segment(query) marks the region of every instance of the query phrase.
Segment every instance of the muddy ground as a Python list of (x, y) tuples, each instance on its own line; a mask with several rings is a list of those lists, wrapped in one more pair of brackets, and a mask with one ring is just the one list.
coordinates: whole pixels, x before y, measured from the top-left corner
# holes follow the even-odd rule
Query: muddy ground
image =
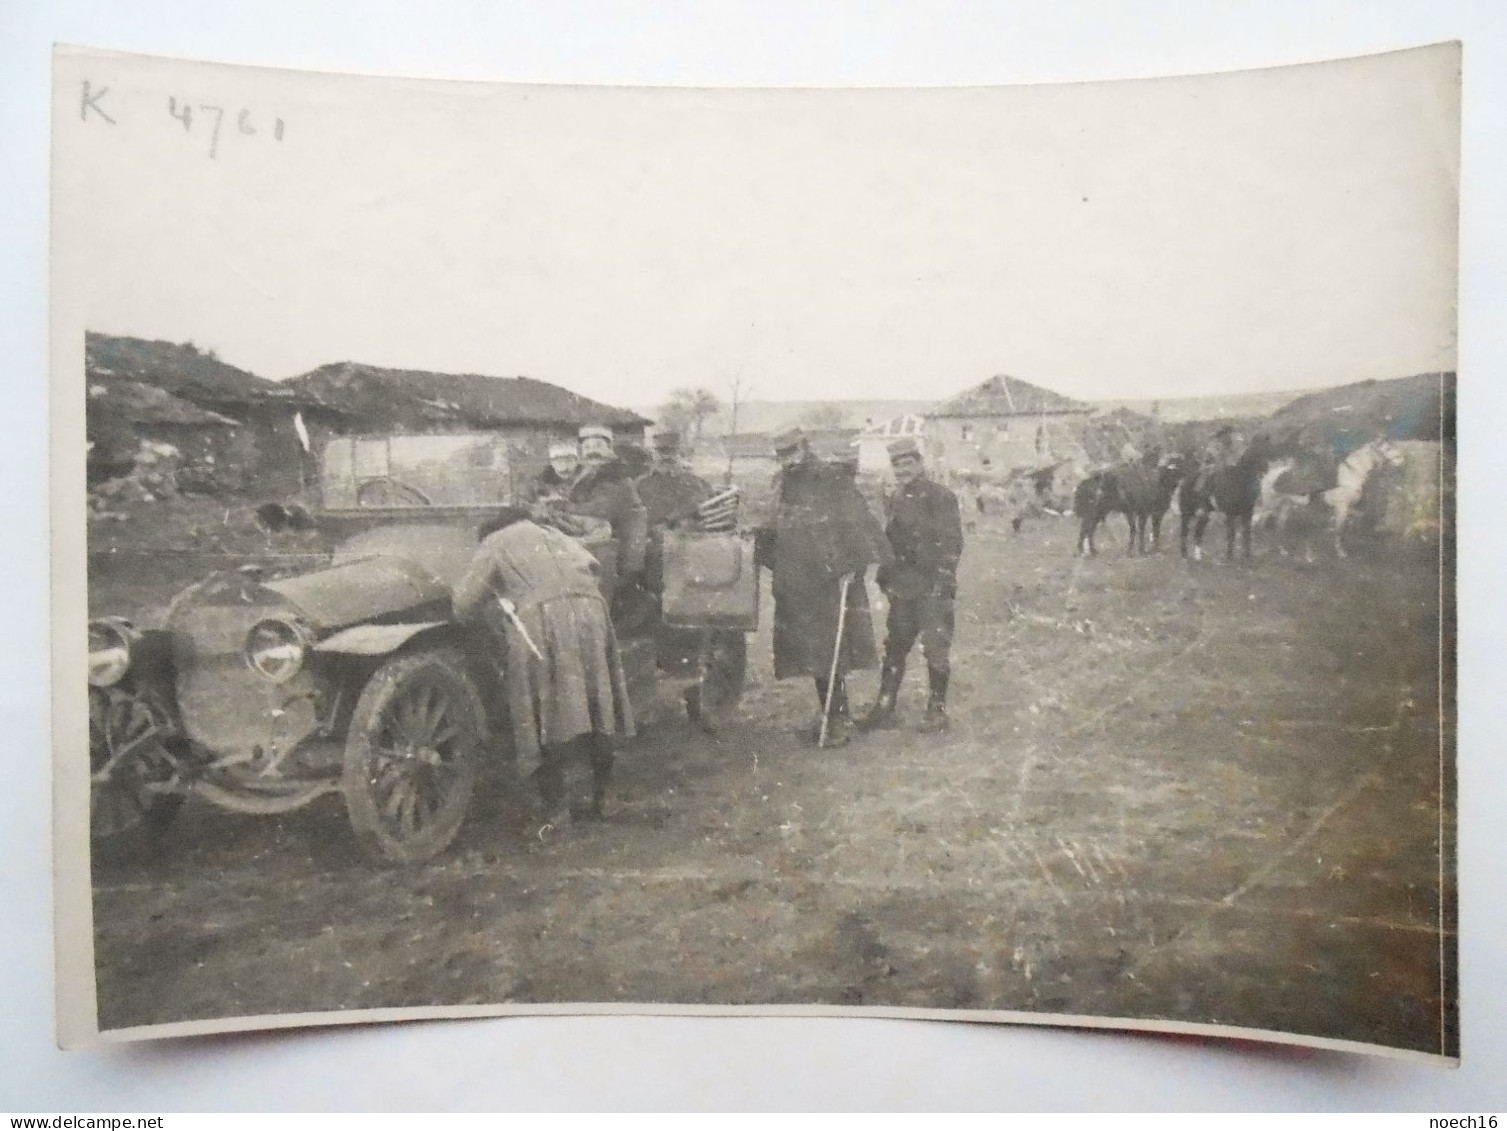
[[(1120, 557), (1120, 520), (1098, 559), (1075, 560), (1068, 521), (1035, 523), (1017, 537), (1002, 522), (972, 535), (962, 569), (951, 732), (938, 739), (905, 728), (818, 753), (791, 735), (815, 705), (809, 683), (771, 680), (767, 607), (739, 720), (714, 741), (669, 712), (621, 756), (612, 820), (541, 838), (522, 806), (487, 797), (439, 862), (398, 872), (359, 859), (338, 796), (284, 818), (235, 817), (191, 800), (155, 857), (136, 852), (95, 861), (99, 1020), (104, 1028), (248, 1014), (487, 1002), (811, 1003), (1045, 1011), (1221, 1023), (1453, 1053), (1453, 868), (1439, 863), (1453, 845), (1452, 775), (1440, 769), (1439, 568), (1431, 554), (1388, 551), (1302, 564), (1259, 549), (1254, 567)], [(123, 557), (97, 564), (92, 606), (143, 609), (171, 594), (177, 571)], [(912, 725), (924, 704), (924, 676), (913, 663), (903, 707)], [(876, 678), (855, 676), (855, 700), (869, 702)]]

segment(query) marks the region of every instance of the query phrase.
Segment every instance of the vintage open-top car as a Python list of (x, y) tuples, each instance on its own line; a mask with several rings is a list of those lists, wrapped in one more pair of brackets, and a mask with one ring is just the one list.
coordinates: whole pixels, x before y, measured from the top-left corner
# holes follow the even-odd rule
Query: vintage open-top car
[[(323, 569), (277, 577), (254, 565), (217, 572), (176, 595), (157, 630), (141, 631), (124, 618), (102, 617), (88, 627), (93, 832), (97, 838), (165, 824), (190, 794), (240, 813), (278, 814), (338, 790), (362, 848), (381, 861), (415, 864), (444, 851), (460, 829), (481, 771), (510, 763), (501, 677), (508, 659), (493, 636), (453, 620), (450, 590), (472, 559), (481, 525), (524, 492), (519, 453), (499, 436), (475, 433), (332, 439), (322, 453), (317, 523), (341, 539)], [(651, 598), (649, 615), (615, 616), (631, 700), (640, 711), (667, 679), (680, 687), (702, 723), (711, 727), (742, 693), (747, 631), (757, 624), (757, 586), (750, 543), (737, 533), (665, 536), (665, 574), (741, 595), (731, 616), (693, 600), (672, 611)], [(601, 584), (610, 597), (616, 585), (615, 545), (606, 534), (584, 539), (602, 564)]]

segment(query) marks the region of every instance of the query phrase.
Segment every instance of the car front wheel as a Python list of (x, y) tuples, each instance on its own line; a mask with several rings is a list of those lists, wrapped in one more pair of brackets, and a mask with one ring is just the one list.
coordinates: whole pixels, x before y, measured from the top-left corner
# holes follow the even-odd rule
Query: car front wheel
[(449, 649), (433, 649), (392, 657), (369, 679), (354, 709), (344, 756), (342, 788), (352, 826), (365, 853), (391, 864), (417, 864), (433, 858), (449, 846), (461, 828), (474, 790), (485, 736), (484, 708), (460, 653)]
[(96, 841), (116, 839), (141, 827), (153, 836), (166, 827), (182, 804), (182, 767), (175, 751), (174, 729), (163, 706), (149, 693), (129, 688), (89, 689), (91, 796), (91, 837)]

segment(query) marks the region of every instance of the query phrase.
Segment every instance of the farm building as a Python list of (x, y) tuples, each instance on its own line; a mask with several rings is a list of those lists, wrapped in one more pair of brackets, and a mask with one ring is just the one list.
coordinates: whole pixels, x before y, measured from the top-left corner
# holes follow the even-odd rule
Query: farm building
[[(295, 389), (250, 374), (190, 345), (90, 333), (86, 335), (86, 419), (91, 483), (128, 473), (142, 444), (166, 445), (174, 449), (175, 480), (180, 490), (202, 493), (259, 493), (269, 496), (292, 494), (300, 489), (304, 454), (294, 423), (296, 415), (312, 411), (315, 403)], [(333, 409), (327, 415), (332, 422), (346, 419)]]
[(935, 406), (924, 414), (925, 449), (939, 464), (955, 471), (999, 473), (1015, 468), (1034, 467), (1081, 455), (1079, 436), (1093, 410), (1091, 406), (1010, 376), (998, 375)]
[(284, 383), (315, 405), (306, 415), (317, 450), (328, 435), (381, 437), (441, 432), (475, 432), (501, 439), (506, 445), (509, 480), (517, 487), (532, 481), (545, 466), (549, 443), (575, 439), (579, 428), (587, 424), (609, 427), (620, 442), (643, 444), (649, 421), (636, 413), (597, 402), (550, 383), (524, 377), (508, 378), (394, 369), (344, 362), (326, 365)]
[(575, 437), (582, 424), (609, 426), (621, 440), (642, 443), (649, 420), (637, 414), (597, 402), (539, 380), (389, 369), (346, 362), (327, 365), (288, 381), (272, 382), (226, 363), (196, 346), (90, 333), (86, 336), (87, 421), (91, 483), (130, 476), (144, 451), (158, 469), (167, 460), (176, 491), (276, 499), (305, 492), (317, 479), (316, 458), (304, 449), (301, 428), (317, 454), (329, 438), (443, 432), (482, 432), (505, 441), (513, 476), (531, 479), (544, 466), (548, 442)]

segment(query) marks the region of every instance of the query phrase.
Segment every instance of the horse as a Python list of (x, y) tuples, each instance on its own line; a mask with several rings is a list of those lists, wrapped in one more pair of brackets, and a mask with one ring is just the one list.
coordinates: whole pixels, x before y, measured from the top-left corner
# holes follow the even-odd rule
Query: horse
[(1371, 475), (1383, 466), (1397, 466), (1404, 461), (1404, 452), (1393, 442), (1383, 436), (1353, 451), (1337, 466), (1335, 486), (1305, 497), (1272, 491), (1274, 514), (1279, 538), (1289, 515), (1299, 508), (1308, 509), (1318, 502), (1326, 504), (1333, 519), (1334, 544), (1336, 557), (1345, 558), (1347, 553), (1343, 544), (1343, 536), (1353, 509), (1358, 502)]
[(1160, 462), (1158, 450), (1152, 448), (1140, 462), (1120, 465), (1111, 471), (1118, 484), (1121, 512), (1125, 514), (1130, 529), (1127, 553), (1147, 553), (1147, 533), (1151, 534), (1150, 543), (1153, 550), (1159, 547), (1161, 524), (1183, 477), (1184, 459), (1175, 453), (1165, 462)]
[(1188, 461), (1186, 456), (1175, 452), (1161, 464), (1158, 473), (1158, 490), (1154, 500), (1150, 514), (1152, 526), (1152, 543), (1154, 548), (1159, 548), (1162, 523), (1184, 477)]
[(1187, 556), (1189, 527), (1194, 529), (1194, 560), (1202, 560), (1201, 542), (1211, 514), (1216, 508), (1224, 515), (1227, 546), (1227, 560), (1233, 560), (1236, 534), (1240, 532), (1245, 560), (1251, 560), (1251, 527), (1255, 507), (1260, 497), (1262, 480), (1273, 459), (1271, 441), (1263, 434), (1258, 434), (1240, 457), (1231, 465), (1208, 472), (1195, 464), (1188, 466), (1178, 490), (1179, 507), (1181, 512), (1180, 547), (1183, 557)]
[(1073, 499), (1073, 513), (1079, 517), (1080, 527), (1076, 551), (1080, 555), (1096, 555), (1093, 539), (1095, 531), (1108, 515), (1122, 508), (1118, 484), (1111, 472), (1101, 471), (1090, 474), (1075, 487)]
[[(1295, 512), (1307, 512), (1322, 492), (1317, 491), (1307, 494), (1278, 487), (1290, 472), (1296, 473), (1301, 464), (1296, 458), (1284, 457), (1273, 462), (1261, 480), (1260, 493), (1252, 521), (1269, 532), (1279, 555), (1289, 556), (1290, 520)], [(1312, 548), (1305, 546), (1305, 556), (1312, 561)]]

